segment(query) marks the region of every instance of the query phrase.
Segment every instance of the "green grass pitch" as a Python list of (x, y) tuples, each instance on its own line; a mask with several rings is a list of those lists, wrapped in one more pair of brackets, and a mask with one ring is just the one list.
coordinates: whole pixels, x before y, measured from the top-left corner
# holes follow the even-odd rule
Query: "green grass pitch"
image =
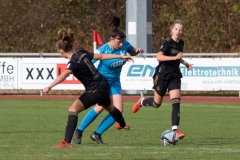
[[(67, 148), (53, 149), (52, 146), (63, 140), (67, 116), (68, 107), (72, 104), (73, 100), (50, 100), (28, 99), (0, 99), (0, 160), (73, 160), (77, 159), (84, 160), (90, 159), (103, 160), (109, 159), (134, 160), (170, 160), (174, 159), (181, 160), (192, 160), (197, 159), (210, 160), (230, 160), (239, 159), (240, 155), (240, 140), (239, 135), (240, 121), (240, 108), (239, 104), (223, 103), (189, 103), (183, 102), (181, 105), (181, 119), (179, 129), (185, 133), (185, 138), (179, 142), (176, 146), (163, 146), (159, 138), (164, 131), (171, 128), (171, 104), (167, 102), (163, 103), (161, 107), (157, 109), (146, 107), (140, 109), (138, 113), (132, 114), (131, 107), (134, 102), (130, 101), (124, 102), (124, 115), (126, 122), (131, 125), (131, 130), (116, 130), (112, 127), (102, 135), (102, 139), (106, 144), (101, 146), (97, 144), (89, 138), (90, 134), (94, 131), (107, 112), (105, 111), (84, 131), (83, 135), (82, 144), (78, 145), (73, 142), (73, 148)], [(87, 112), (88, 110), (79, 114), (79, 123)]]

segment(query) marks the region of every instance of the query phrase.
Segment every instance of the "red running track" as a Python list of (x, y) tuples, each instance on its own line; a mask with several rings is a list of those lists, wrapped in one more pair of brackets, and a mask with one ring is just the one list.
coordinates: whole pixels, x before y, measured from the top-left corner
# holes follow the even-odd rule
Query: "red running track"
[[(181, 99), (182, 102), (208, 102), (231, 103), (240, 103), (240, 98), (238, 97), (213, 97), (195, 96), (182, 96)], [(4, 98), (7, 99), (71, 99), (73, 100), (78, 98), (78, 96), (76, 94), (75, 96), (69, 95), (43, 95), (45, 96), (37, 95), (0, 95), (0, 99)], [(123, 96), (123, 99), (129, 101), (136, 101), (141, 97), (139, 96)], [(167, 95), (165, 98), (164, 96), (164, 101), (170, 101), (170, 99)]]

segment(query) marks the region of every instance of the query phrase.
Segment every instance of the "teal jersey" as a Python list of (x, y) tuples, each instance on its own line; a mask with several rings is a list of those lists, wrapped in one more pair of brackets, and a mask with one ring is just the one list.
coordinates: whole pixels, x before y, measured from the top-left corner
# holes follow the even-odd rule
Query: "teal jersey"
[[(120, 76), (123, 65), (127, 62), (122, 59), (110, 59), (108, 60), (100, 60), (97, 68), (101, 75), (102, 74), (108, 81), (111, 80), (119, 80), (120, 82)], [(118, 49), (113, 49), (109, 47), (108, 43), (106, 43), (100, 47), (99, 47), (95, 53), (104, 54), (124, 55), (128, 55), (128, 53), (130, 53), (134, 51), (134, 48), (128, 41), (124, 40), (121, 47)]]

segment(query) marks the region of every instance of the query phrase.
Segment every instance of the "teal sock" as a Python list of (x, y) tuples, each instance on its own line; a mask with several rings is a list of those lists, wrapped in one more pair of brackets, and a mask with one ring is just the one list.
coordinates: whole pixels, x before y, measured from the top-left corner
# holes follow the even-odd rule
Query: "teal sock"
[(112, 118), (111, 114), (108, 114), (102, 121), (96, 131), (97, 133), (101, 135), (103, 132), (104, 132), (115, 123), (115, 121), (113, 117)]
[(90, 125), (96, 118), (98, 115), (94, 109), (93, 107), (85, 116), (82, 121), (78, 128), (78, 130), (83, 131), (84, 131), (86, 127)]

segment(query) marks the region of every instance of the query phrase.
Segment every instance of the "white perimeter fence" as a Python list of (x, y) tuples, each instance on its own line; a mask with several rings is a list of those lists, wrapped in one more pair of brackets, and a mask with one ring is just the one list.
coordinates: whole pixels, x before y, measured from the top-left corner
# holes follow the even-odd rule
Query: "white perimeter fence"
[[(0, 89), (36, 89), (42, 91), (43, 88), (48, 85), (66, 68), (68, 60), (60, 57), (60, 53), (0, 53)], [(195, 65), (192, 70), (188, 71), (184, 65), (180, 65), (180, 69), (183, 75), (181, 89), (185, 91), (239, 91), (240, 94), (240, 53), (184, 53), (184, 60)], [(129, 62), (125, 64), (122, 70), (121, 79), (122, 89), (130, 92), (133, 91), (137, 91), (143, 93), (144, 91), (151, 90), (153, 85), (152, 76), (158, 63), (154, 57), (158, 54), (155, 53), (146, 53), (134, 58), (134, 63)], [(64, 81), (60, 84), (54, 87), (53, 89), (66, 90), (64, 89), (77, 90), (84, 90), (84, 86), (80, 84), (76, 78), (71, 75)], [(199, 58), (204, 57), (206, 58)]]

